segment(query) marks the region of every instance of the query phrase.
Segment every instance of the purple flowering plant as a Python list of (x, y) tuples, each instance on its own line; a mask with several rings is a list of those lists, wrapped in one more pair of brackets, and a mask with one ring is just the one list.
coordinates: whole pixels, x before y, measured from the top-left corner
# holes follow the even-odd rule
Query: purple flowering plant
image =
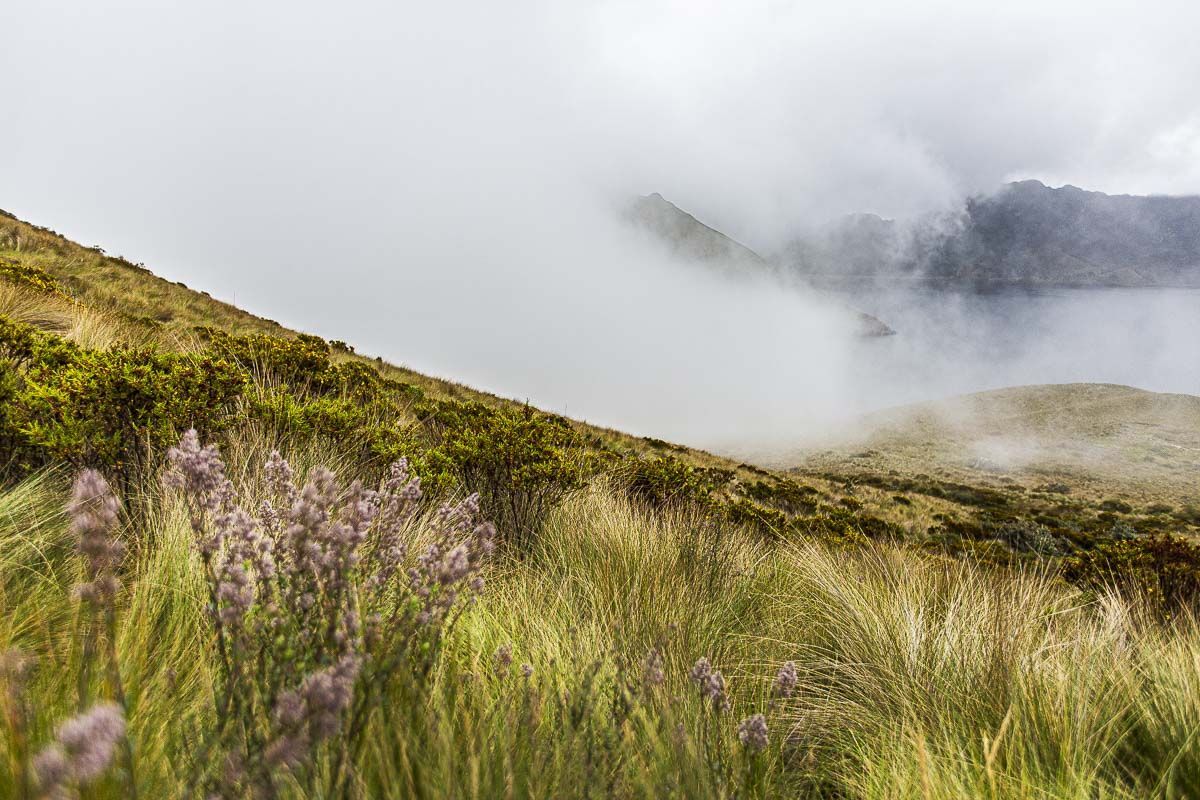
[(403, 460), (392, 465), (377, 489), (367, 488), (359, 480), (342, 487), (331, 471), (316, 467), (301, 485), (287, 461), (272, 452), (261, 474), (265, 498), (252, 513), (243, 507), (215, 446), (203, 446), (192, 430), (169, 453), (168, 485), (181, 491), (207, 581), (209, 614), (219, 660), (214, 729), (208, 732), (196, 759), (196, 786), (215, 796), (275, 796), (281, 771), (313, 789), (318, 776), (310, 768), (320, 747), (329, 749), (332, 766), (324, 777), (327, 796), (346, 796), (353, 783), (353, 766), (362, 749), (370, 718), (396, 682), (421, 685), (447, 632), (483, 588), (482, 565), (494, 549), (495, 527), (480, 518), (478, 496), (443, 506), (431, 515), (432, 534), (417, 548), (413, 534), (421, 508), (421, 485)]

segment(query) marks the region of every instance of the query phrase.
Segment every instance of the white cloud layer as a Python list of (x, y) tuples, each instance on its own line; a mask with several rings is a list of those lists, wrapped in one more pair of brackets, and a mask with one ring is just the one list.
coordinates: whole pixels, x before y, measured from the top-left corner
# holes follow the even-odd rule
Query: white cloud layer
[(258, 312), (424, 369), (617, 426), (703, 443), (798, 430), (802, 422), (888, 390), (845, 377), (856, 368), (821, 302), (756, 284), (734, 285), (689, 270), (612, 225), (612, 198), (655, 190), (736, 236), (767, 249), (804, 223), (859, 209), (897, 216), (947, 206), (1011, 178), (1034, 177), (1114, 192), (1200, 193), (1200, 7), (1193, 2), (827, 3), (737, 2), (344, 3), (37, 2), (5, 9), (5, 124), (0, 127), (0, 207), (89, 243), (97, 243)]

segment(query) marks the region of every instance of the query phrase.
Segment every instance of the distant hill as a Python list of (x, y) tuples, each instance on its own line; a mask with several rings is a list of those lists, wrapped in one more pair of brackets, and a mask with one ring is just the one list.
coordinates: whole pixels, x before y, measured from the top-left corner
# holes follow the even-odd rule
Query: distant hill
[(1200, 287), (1200, 197), (1108, 195), (1068, 186), (1053, 188), (1034, 180), (1010, 183), (994, 194), (970, 198), (960, 215), (929, 215), (907, 224), (865, 214), (846, 217), (816, 233), (797, 238), (782, 251), (778, 260), (800, 274), (821, 281), (870, 278), (1057, 286), (1168, 287)]
[[(700, 263), (730, 275), (751, 275), (774, 274), (781, 279), (786, 278), (786, 273), (751, 249), (719, 231), (701, 222), (656, 192), (649, 195), (634, 197), (625, 210), (625, 216), (631, 223), (650, 232), (669, 246), (676, 255), (686, 260)], [(860, 334), (866, 336), (886, 336), (895, 333), (889, 326), (875, 317), (855, 309), (847, 309), (858, 317)]]
[(776, 465), (821, 471), (913, 474), (922, 473), (976, 484), (989, 476), (1025, 485), (1029, 490), (1051, 483), (1063, 483), (1078, 491), (1102, 493), (1119, 489), (1125, 496), (1187, 504), (1196, 502), (1196, 477), (1200, 472), (1200, 397), (1152, 392), (1121, 385), (1079, 383), (1011, 387), (900, 407), (862, 416), (775, 460)]
[(655, 234), (670, 246), (677, 254), (686, 259), (704, 262), (731, 269), (748, 269), (757, 271), (771, 268), (768, 262), (756, 252), (719, 231), (704, 224), (657, 193), (633, 198), (626, 210), (627, 218), (637, 225)]

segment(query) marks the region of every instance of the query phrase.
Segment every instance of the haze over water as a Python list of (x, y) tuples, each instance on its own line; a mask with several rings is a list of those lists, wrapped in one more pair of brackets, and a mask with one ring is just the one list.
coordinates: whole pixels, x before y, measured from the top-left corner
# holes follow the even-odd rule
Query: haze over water
[(858, 374), (865, 390), (874, 385), (884, 394), (863, 398), (866, 405), (878, 406), (1018, 384), (1081, 382), (1121, 383), (1153, 391), (1200, 394), (1200, 359), (1194, 349), (1200, 338), (1200, 289), (1009, 289), (983, 293), (915, 288), (856, 291), (848, 300), (887, 321), (899, 334), (894, 337), (864, 342), (857, 348), (862, 360)]
[[(770, 445), (790, 436), (802, 441), (856, 415), (893, 406), (1018, 385), (1085, 382), (1122, 384), (1152, 391), (1200, 395), (1200, 361), (1194, 349), (1200, 338), (1200, 289), (1009, 289), (985, 292), (889, 287), (829, 293), (882, 319), (898, 332), (894, 337), (855, 340), (843, 360), (813, 365), (812, 382), (833, 381), (839, 390), (823, 395), (829, 402), (816, 407), (804, 386), (780, 388), (793, 393), (797, 413), (792, 424), (760, 435), (747, 420), (747, 437), (740, 443)], [(708, 446), (741, 450), (732, 437)]]

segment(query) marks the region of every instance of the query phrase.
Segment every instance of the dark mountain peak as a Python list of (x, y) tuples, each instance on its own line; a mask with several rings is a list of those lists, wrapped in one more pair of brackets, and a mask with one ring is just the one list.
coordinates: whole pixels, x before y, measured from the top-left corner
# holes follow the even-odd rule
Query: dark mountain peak
[(970, 196), (960, 214), (930, 214), (905, 224), (887, 224), (872, 215), (847, 216), (815, 235), (800, 238), (785, 251), (788, 262), (801, 273), (831, 278), (923, 278), (956, 282), (1077, 286), (1200, 286), (1200, 197), (1110, 195), (1069, 185), (1054, 188), (1031, 178), (1006, 184), (993, 193)]
[(1025, 179), (1023, 180), (1010, 182), (1003, 187), (1010, 191), (1023, 191), (1034, 192), (1049, 189), (1049, 187), (1041, 181), (1036, 179)]
[[(649, 232), (669, 246), (676, 255), (688, 260), (704, 263), (734, 276), (744, 276), (772, 274), (782, 280), (786, 277), (776, 264), (772, 264), (751, 249), (700, 221), (655, 192), (648, 195), (634, 197), (624, 210), (626, 220)], [(860, 335), (872, 337), (892, 335), (894, 331), (879, 319), (856, 309), (847, 308), (857, 321)], [(876, 224), (885, 222), (881, 218), (875, 217)]]
[(625, 217), (637, 225), (652, 232), (668, 244), (678, 254), (686, 258), (710, 262), (716, 262), (734, 269), (765, 266), (766, 262), (758, 253), (702, 222), (655, 192), (650, 194), (633, 198), (625, 210)]

